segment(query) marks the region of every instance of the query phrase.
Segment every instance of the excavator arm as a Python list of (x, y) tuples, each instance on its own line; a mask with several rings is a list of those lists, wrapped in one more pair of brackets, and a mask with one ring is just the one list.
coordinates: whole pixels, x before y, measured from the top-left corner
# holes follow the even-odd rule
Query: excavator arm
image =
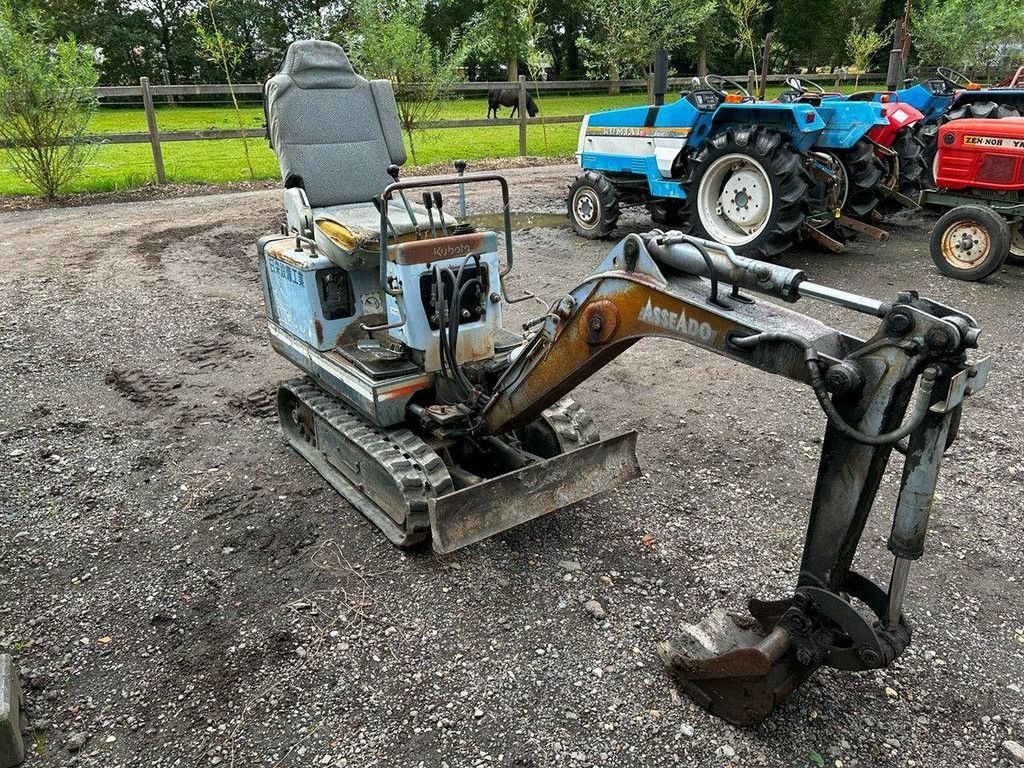
[[(828, 419), (795, 593), (787, 599), (770, 602), (751, 600), (749, 618), (716, 613), (703, 625), (689, 625), (682, 639), (661, 644), (663, 661), (702, 706), (732, 722), (749, 725), (765, 719), (775, 706), (821, 665), (859, 671), (889, 665), (910, 643), (910, 629), (901, 611), (910, 563), (921, 556), (942, 454), (954, 440), (963, 399), (983, 387), (989, 361), (968, 362), (967, 355), (980, 334), (973, 318), (908, 292), (887, 304), (809, 282), (801, 271), (740, 257), (715, 244), (675, 233), (657, 232), (625, 238), (590, 277), (533, 323), (535, 332), (498, 381), (479, 413), (481, 429), (496, 436), (524, 424), (646, 336), (678, 339), (739, 362), (809, 385)], [(854, 556), (893, 449), (906, 455), (888, 548), (895, 558), (887, 588), (852, 570)], [(876, 317), (881, 325), (866, 341), (840, 332), (782, 304), (750, 298), (746, 291), (765, 293), (789, 302), (811, 297)], [(655, 260), (675, 268), (671, 278), (664, 277)]]

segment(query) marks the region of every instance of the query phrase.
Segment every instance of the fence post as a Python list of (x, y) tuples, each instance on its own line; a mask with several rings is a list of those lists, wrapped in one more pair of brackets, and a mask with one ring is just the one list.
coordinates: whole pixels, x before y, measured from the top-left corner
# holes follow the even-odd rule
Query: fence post
[(155, 112), (148, 77), (141, 77), (140, 81), (150, 140), (158, 184), (166, 184), (166, 178)]
[(527, 154), (527, 99), (526, 78), (523, 74), (518, 76), (518, 101), (519, 123), (519, 155), (524, 158)]
[(754, 70), (750, 69), (747, 74), (747, 89), (750, 93), (754, 93), (757, 89), (756, 78), (756, 74)]

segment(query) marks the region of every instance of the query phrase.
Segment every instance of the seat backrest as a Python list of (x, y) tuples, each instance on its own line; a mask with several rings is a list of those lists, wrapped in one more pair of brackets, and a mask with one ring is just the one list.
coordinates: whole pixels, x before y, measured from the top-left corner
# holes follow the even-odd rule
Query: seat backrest
[(285, 187), (302, 186), (312, 208), (373, 200), (392, 182), (386, 168), (391, 164), (403, 165), (406, 158), (393, 90), (389, 81), (368, 81), (355, 73), (342, 47), (329, 41), (305, 40), (290, 44), (280, 71), (265, 84), (265, 98), (269, 139), (277, 156)]

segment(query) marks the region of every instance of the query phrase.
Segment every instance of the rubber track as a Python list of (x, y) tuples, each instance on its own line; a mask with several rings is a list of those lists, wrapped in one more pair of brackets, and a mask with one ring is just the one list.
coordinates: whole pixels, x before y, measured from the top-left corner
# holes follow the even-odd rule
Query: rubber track
[[(401, 489), (402, 498), (407, 510), (406, 530), (409, 534), (422, 527), (429, 529), (427, 514), (428, 498), (440, 496), (452, 491), (453, 485), (443, 460), (423, 440), (405, 428), (384, 429), (376, 426), (332, 396), (325, 392), (309, 378), (304, 377), (282, 383), (280, 387), (286, 389), (311, 410), (321, 422), (356, 446), (371, 460), (384, 469), (387, 474), (396, 479), (396, 486)], [(378, 501), (365, 497), (375, 506), (380, 507)]]
[(569, 397), (564, 397), (555, 404), (543, 411), (542, 416), (555, 432), (563, 453), (589, 444), (598, 442), (600, 438), (592, 419), (579, 404)]

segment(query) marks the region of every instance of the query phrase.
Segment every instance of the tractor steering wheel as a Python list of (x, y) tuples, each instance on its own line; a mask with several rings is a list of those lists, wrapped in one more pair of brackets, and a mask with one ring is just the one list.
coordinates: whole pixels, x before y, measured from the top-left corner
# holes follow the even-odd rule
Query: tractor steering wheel
[(955, 89), (959, 87), (969, 85), (972, 81), (965, 75), (958, 71), (948, 67), (937, 67), (937, 73), (940, 79), (949, 87)]
[(800, 95), (805, 94), (808, 90), (806, 86), (811, 86), (818, 94), (824, 94), (825, 92), (822, 86), (808, 79), (800, 78), (795, 76), (791, 76), (786, 78), (785, 82), (796, 92)]
[(745, 87), (736, 81), (718, 74), (709, 74), (705, 76), (704, 81), (706, 86), (724, 100), (728, 95), (728, 91), (723, 87), (727, 84), (732, 86), (738, 90), (743, 94), (743, 102), (754, 102), (754, 98)]

